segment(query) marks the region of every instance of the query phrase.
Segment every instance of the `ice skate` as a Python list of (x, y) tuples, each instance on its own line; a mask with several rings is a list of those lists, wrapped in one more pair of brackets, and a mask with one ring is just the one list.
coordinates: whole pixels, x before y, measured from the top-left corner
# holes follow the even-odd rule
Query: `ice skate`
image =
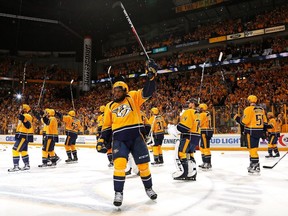
[(64, 161), (68, 164), (74, 163), (73, 159), (71, 158), (69, 158)]
[(153, 200), (157, 199), (157, 195), (152, 188), (145, 188), (146, 193), (151, 200)]
[(122, 205), (123, 197), (123, 192), (115, 192), (115, 196), (114, 199), (113, 204), (118, 207)]
[(248, 173), (253, 174), (260, 174), (260, 164), (258, 163), (251, 163), (249, 167), (246, 169), (248, 169)]
[(8, 172), (16, 172), (21, 170), (18, 165), (14, 165), (14, 167), (9, 169), (8, 168)]
[(204, 171), (207, 171), (212, 169), (212, 167), (211, 163), (204, 163), (202, 167), (200, 168)]
[(37, 166), (40, 168), (44, 168), (48, 167), (47, 163), (44, 163)]
[(23, 168), (20, 169), (23, 171), (30, 170), (30, 165), (29, 164), (25, 164)]

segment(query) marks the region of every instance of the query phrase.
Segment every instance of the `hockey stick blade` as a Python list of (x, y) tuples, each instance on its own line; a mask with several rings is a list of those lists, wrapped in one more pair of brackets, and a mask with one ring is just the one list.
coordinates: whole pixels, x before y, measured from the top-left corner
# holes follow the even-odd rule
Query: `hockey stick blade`
[(271, 169), (277, 165), (288, 153), (287, 151), (273, 166), (263, 166), (263, 168)]
[(114, 8), (120, 6), (121, 7), (122, 2), (120, 1), (115, 2), (112, 6), (112, 8)]
[(263, 166), (263, 168), (270, 169), (271, 169), (275, 166)]
[(108, 75), (110, 75), (110, 71), (112, 66), (109, 66), (108, 70), (107, 74), (108, 72)]

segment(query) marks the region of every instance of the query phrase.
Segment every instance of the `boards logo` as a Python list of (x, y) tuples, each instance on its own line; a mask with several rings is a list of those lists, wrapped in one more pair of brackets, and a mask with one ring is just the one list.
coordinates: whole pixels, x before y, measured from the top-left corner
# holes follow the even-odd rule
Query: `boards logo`
[(288, 135), (287, 134), (285, 135), (281, 135), (278, 141), (280, 145), (284, 146), (288, 146)]
[(15, 141), (15, 137), (13, 136), (6, 136), (6, 141)]

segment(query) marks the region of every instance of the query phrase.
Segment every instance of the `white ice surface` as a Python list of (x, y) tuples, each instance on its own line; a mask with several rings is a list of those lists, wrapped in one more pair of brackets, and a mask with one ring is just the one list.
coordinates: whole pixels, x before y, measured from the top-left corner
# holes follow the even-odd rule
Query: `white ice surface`
[[(263, 169), (262, 165), (273, 165), (279, 158), (265, 159), (266, 152), (259, 152), (261, 165), (261, 175), (257, 176), (248, 175), (247, 170), (249, 163), (248, 152), (227, 152), (212, 151), (212, 158), (213, 171), (204, 171), (198, 170), (197, 181), (173, 181), (171, 175), (175, 170), (173, 151), (164, 151), (164, 167), (151, 167), (154, 189), (158, 194), (157, 201), (150, 201), (144, 190), (140, 177), (135, 175), (127, 176), (124, 191), (123, 205), (119, 208), (114, 207), (112, 203), (114, 196), (112, 176), (114, 170), (108, 167), (107, 155), (98, 153), (93, 149), (78, 148), (79, 163), (75, 164), (65, 164), (66, 154), (64, 148), (57, 146), (56, 151), (62, 160), (55, 168), (38, 168), (37, 165), (41, 163), (41, 148), (29, 147), (31, 170), (17, 173), (8, 173), (7, 169), (12, 167), (12, 158), (11, 145), (6, 146), (0, 145), (0, 216), (74, 216), (83, 215), (88, 216), (92, 215), (159, 216), (191, 216), (216, 216), (232, 216), (269, 216), (288, 215), (288, 156), (284, 157), (273, 169)], [(200, 151), (195, 154), (197, 163), (201, 164)], [(286, 152), (280, 152), (282, 156)]]

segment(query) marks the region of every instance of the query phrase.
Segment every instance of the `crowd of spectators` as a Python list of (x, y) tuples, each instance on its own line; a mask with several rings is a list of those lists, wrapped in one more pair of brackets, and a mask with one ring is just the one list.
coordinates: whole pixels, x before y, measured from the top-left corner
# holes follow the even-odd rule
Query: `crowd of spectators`
[[(282, 5), (284, 6), (260, 14), (252, 18), (247, 21), (243, 19), (228, 20), (220, 22), (216, 19), (214, 23), (210, 23), (205, 25), (201, 25), (185, 34), (181, 34), (177, 33), (167, 36), (163, 36), (157, 40), (153, 39), (153, 41), (143, 41), (144, 45), (147, 50), (154, 48), (165, 46), (169, 46), (196, 41), (206, 40), (212, 37), (214, 37), (232, 34), (239, 33), (252, 30), (259, 29), (267, 28), (288, 23), (288, 5)], [(105, 58), (109, 58), (126, 54), (135, 53), (141, 51), (140, 47), (136, 43), (132, 45), (124, 47), (115, 47), (104, 51), (103, 55)]]
[[(149, 117), (151, 107), (157, 106), (168, 122), (175, 123), (178, 121), (179, 115), (186, 101), (191, 97), (201, 98), (201, 101), (206, 103), (215, 117), (216, 132), (220, 133), (233, 132), (235, 124), (230, 118), (231, 107), (235, 107), (234, 112), (239, 108), (240, 112), (245, 106), (245, 102), (248, 95), (253, 94), (257, 95), (260, 104), (268, 111), (274, 110), (275, 113), (281, 113), (284, 109), (284, 104), (288, 105), (288, 72), (287, 59), (275, 60), (271, 60), (258, 62), (230, 65), (223, 68), (226, 79), (224, 83), (222, 79), (219, 67), (212, 67), (206, 69), (202, 87), (200, 92), (201, 69), (175, 73), (159, 74), (157, 81), (157, 89), (152, 98), (142, 108)], [(99, 113), (99, 107), (107, 103), (112, 99), (110, 82), (106, 83), (99, 83), (88, 92), (75, 99), (75, 105), (79, 118), (83, 125), (83, 134), (96, 134), (97, 127), (96, 120)], [(0, 107), (0, 119), (1, 125), (0, 129), (2, 133), (14, 133), (17, 122), (17, 115), (21, 100), (17, 100), (16, 98), (2, 95)], [(69, 90), (61, 99), (59, 96), (59, 87), (52, 84), (47, 84), (41, 108), (52, 108), (63, 113), (68, 113), (72, 108)], [(40, 83), (27, 83), (25, 91), (25, 102), (29, 104), (34, 110), (37, 106), (41, 85)], [(142, 87), (145, 78), (139, 79), (130, 79), (126, 80), (131, 90), (135, 90)], [(37, 134), (41, 133), (41, 124), (34, 121)], [(60, 129), (60, 134), (64, 132), (63, 124), (59, 123)], [(19, 88), (21, 91), (21, 84)]]
[(53, 68), (53, 74), (50, 66), (32, 63), (26, 60), (24, 60), (20, 58), (14, 58), (3, 56), (1, 56), (0, 59), (0, 77), (6, 77), (18, 79), (22, 80), (23, 78), (24, 66), (26, 62), (26, 69), (26, 76), (25, 74), (26, 79), (42, 80), (45, 75), (45, 71), (49, 70), (49, 73), (46, 73), (48, 79), (52, 80), (63, 81), (67, 81), (73, 79), (77, 81), (79, 76), (77, 71), (69, 69), (65, 69), (57, 66)]
[[(195, 65), (203, 64), (203, 62), (208, 61), (214, 63), (218, 61), (219, 53), (222, 52), (224, 53), (223, 60), (227, 59), (227, 60), (248, 57), (262, 56), (270, 54), (277, 54), (288, 50), (288, 38), (284, 37), (274, 37), (272, 38), (266, 38), (265, 40), (257, 42), (246, 42), (248, 43), (234, 45), (230, 44), (223, 45), (218, 47), (203, 49), (192, 51), (185, 51), (174, 53), (160, 57), (157, 57), (154, 59), (161, 69), (171, 68), (176, 67), (180, 68), (184, 66)], [(114, 76), (133, 74), (141, 74), (145, 72), (145, 60), (136, 60), (113, 65), (112, 69)], [(99, 78), (103, 78), (108, 77), (106, 73), (99, 74)], [(107, 72), (108, 66), (103, 70)]]

